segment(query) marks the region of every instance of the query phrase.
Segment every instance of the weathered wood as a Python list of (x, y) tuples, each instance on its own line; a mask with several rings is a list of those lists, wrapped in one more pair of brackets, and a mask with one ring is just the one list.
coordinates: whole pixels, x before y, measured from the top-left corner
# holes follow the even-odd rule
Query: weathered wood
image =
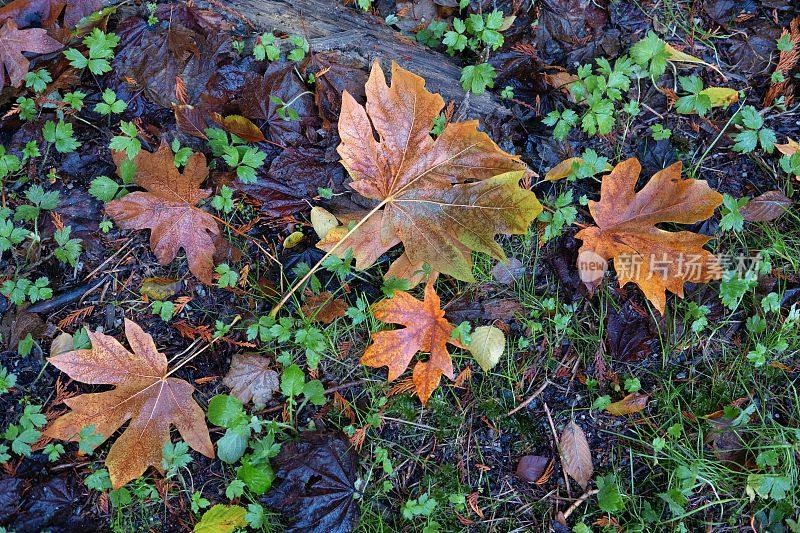
[(337, 51), (351, 61), (367, 69), (374, 59), (378, 59), (385, 70), (389, 68), (392, 60), (396, 61), (399, 65), (425, 78), (429, 89), (442, 94), (446, 101), (454, 101), (458, 110), (456, 116), (466, 117), (509, 116), (510, 111), (487, 92), (479, 96), (465, 94), (460, 85), (460, 69), (448, 56), (425, 47), (385, 25), (383, 20), (367, 13), (362, 13), (344, 5), (340, 0), (231, 0), (225, 4), (249, 19), (262, 30), (276, 30), (306, 36), (313, 51)]

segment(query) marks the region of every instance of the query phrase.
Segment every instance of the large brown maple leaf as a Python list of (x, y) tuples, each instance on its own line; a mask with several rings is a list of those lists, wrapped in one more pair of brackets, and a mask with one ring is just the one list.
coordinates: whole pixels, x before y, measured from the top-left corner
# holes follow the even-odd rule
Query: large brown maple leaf
[(388, 86), (379, 62), (374, 62), (366, 88), (366, 110), (345, 90), (338, 124), (341, 141), (338, 151), (353, 181), (350, 186), (361, 195), (379, 201), (378, 209), (366, 214), (343, 214), (342, 220), (360, 218), (364, 222), (341, 244), (346, 232), (331, 232), (318, 246), (339, 256), (352, 247), (358, 268), (367, 268), (384, 252), (399, 243), (404, 245), (403, 268), (396, 267), (388, 273), (413, 272), (426, 262), (435, 270), (462, 280), (472, 280), (470, 251), (481, 251), (503, 261), (506, 255), (494, 238), (496, 234), (523, 234), (542, 208), (533, 193), (518, 186), (527, 168), (520, 159), (501, 150), (485, 133), (478, 131), (478, 121), (449, 123), (435, 140), (431, 134), (432, 123), (445, 106), (442, 97), (426, 90), (424, 79), (392, 64), (392, 85)]
[(413, 368), (413, 382), (422, 403), (426, 404), (433, 391), (438, 387), (442, 374), (454, 380), (453, 364), (447, 349), (447, 343), (460, 347), (460, 343), (451, 337), (454, 327), (444, 316), (439, 297), (434, 290), (433, 284), (430, 280), (425, 288), (423, 301), (418, 300), (406, 292), (397, 291), (392, 298), (383, 300), (373, 305), (372, 310), (375, 317), (383, 322), (407, 326), (402, 329), (375, 333), (372, 338), (373, 344), (368, 347), (360, 360), (362, 364), (372, 367), (388, 366), (388, 381), (394, 380), (404, 372), (417, 352), (430, 353), (428, 362), (418, 361)]
[[(165, 265), (174, 260), (180, 247), (186, 251), (190, 270), (201, 282), (212, 284), (215, 244), (215, 238), (220, 236), (218, 224), (210, 214), (195, 206), (198, 202), (210, 196), (211, 190), (198, 188), (208, 175), (205, 155), (196, 152), (190, 156), (182, 173), (174, 166), (174, 155), (170, 147), (164, 142), (154, 154), (143, 150), (135, 157), (136, 171), (135, 182), (148, 192), (134, 192), (108, 203), (106, 211), (123, 229), (151, 229), (151, 247), (160, 264)], [(123, 153), (114, 153), (114, 159), (118, 166), (125, 157)]]
[[(28, 72), (30, 64), (29, 60), (24, 56), (22, 52), (32, 52), (42, 54), (55, 52), (62, 48), (62, 44), (48, 36), (46, 30), (39, 28), (20, 30), (12, 19), (7, 19), (0, 29), (0, 64), (7, 74), (11, 86), (18, 87)], [(5, 76), (2, 69), (0, 69), (0, 90), (4, 88)]]
[(92, 349), (70, 351), (47, 360), (74, 380), (93, 385), (116, 385), (109, 391), (82, 395), (63, 400), (72, 410), (54, 421), (44, 432), (45, 436), (65, 440), (78, 441), (81, 430), (90, 426), (106, 440), (130, 419), (128, 426), (112, 445), (105, 462), (115, 489), (142, 475), (150, 465), (161, 471), (163, 445), (170, 440), (170, 428), (173, 424), (189, 446), (210, 458), (215, 457), (205, 420), (204, 412), (192, 397), (195, 388), (186, 381), (168, 376), (166, 357), (156, 349), (153, 339), (135, 323), (125, 319), (125, 331), (132, 353), (111, 336), (89, 332)]
[(618, 164), (602, 181), (600, 202), (589, 201), (589, 209), (597, 226), (586, 228), (577, 233), (575, 237), (583, 240), (578, 263), (584, 281), (592, 278), (590, 269), (597, 268), (597, 263), (591, 260), (599, 255), (603, 264), (613, 258), (620, 286), (634, 281), (662, 315), (665, 309), (667, 290), (682, 297), (684, 282), (705, 282), (721, 277), (722, 272), (718, 259), (702, 247), (712, 238), (688, 231), (670, 232), (658, 228), (657, 224), (670, 222), (688, 224), (707, 219), (722, 202), (722, 196), (708, 186), (707, 182), (691, 179), (681, 179), (682, 164), (678, 162), (655, 174), (639, 192), (634, 191), (641, 169), (639, 162), (632, 158)]

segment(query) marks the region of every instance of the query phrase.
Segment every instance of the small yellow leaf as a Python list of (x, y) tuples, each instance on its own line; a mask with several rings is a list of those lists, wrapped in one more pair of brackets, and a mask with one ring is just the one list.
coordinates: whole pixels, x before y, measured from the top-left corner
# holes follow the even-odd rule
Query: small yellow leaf
[(321, 207), (316, 206), (311, 209), (310, 217), (313, 228), (320, 239), (325, 239), (329, 231), (339, 225), (339, 223), (335, 216), (328, 211)]
[(721, 87), (708, 87), (699, 93), (708, 96), (711, 102), (711, 107), (721, 107), (726, 108), (739, 100), (739, 93), (736, 89)]
[(161, 278), (151, 277), (143, 280), (140, 289), (140, 294), (147, 297), (152, 300), (166, 300), (177, 294), (181, 289), (182, 284), (179, 280), (168, 278)]
[(547, 172), (545, 176), (545, 180), (550, 181), (555, 181), (566, 178), (571, 174), (574, 164), (580, 165), (583, 161), (581, 157), (572, 157), (564, 160), (559, 163)]
[(648, 395), (633, 393), (626, 396), (621, 400), (610, 404), (605, 408), (607, 412), (615, 416), (621, 416), (636, 413), (642, 410), (646, 407), (649, 397)]
[(711, 64), (706, 62), (699, 58), (678, 50), (669, 44), (665, 43), (666, 50), (669, 55), (669, 61), (703, 65), (707, 66), (715, 70), (725, 79), (727, 79), (717, 67)]
[(194, 533), (230, 533), (239, 528), (247, 527), (246, 514), (246, 509), (237, 505), (226, 506), (221, 504), (216, 504), (204, 513), (202, 519), (194, 526)]
[(493, 326), (480, 326), (475, 329), (471, 336), (472, 340), (468, 348), (482, 369), (487, 372), (497, 365), (504, 351), (506, 341), (504, 333), (499, 329)]
[(298, 245), (302, 241), (304, 237), (303, 233), (299, 231), (296, 231), (287, 236), (283, 243), (284, 249), (289, 249), (294, 247)]
[(50, 351), (50, 356), (53, 357), (73, 350), (73, 336), (67, 332), (63, 332), (52, 341)]
[(513, 24), (517, 17), (513, 15), (511, 16), (504, 17), (503, 22), (500, 28), (498, 28), (498, 31), (502, 32), (509, 29)]
[[(574, 165), (581, 165), (584, 160), (580, 157), (571, 157), (573, 158), (568, 158), (559, 163), (544, 175), (546, 181), (556, 181), (568, 177), (572, 172)], [(609, 172), (614, 168), (609, 164), (607, 162), (604, 168), (604, 172)]]

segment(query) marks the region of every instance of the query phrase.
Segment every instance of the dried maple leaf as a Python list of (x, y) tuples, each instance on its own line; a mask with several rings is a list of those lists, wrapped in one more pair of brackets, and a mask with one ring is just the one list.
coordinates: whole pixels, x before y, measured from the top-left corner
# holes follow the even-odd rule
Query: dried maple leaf
[(372, 306), (374, 317), (383, 322), (404, 325), (403, 329), (375, 333), (372, 338), (373, 344), (368, 347), (360, 360), (362, 364), (372, 367), (388, 366), (388, 382), (396, 379), (407, 369), (414, 355), (418, 352), (431, 353), (428, 362), (418, 361), (413, 368), (413, 382), (417, 393), (423, 404), (426, 404), (432, 392), (438, 387), (442, 375), (454, 380), (453, 365), (446, 346), (447, 343), (461, 347), (459, 343), (450, 336), (454, 327), (444, 316), (439, 297), (434, 290), (433, 283), (429, 281), (425, 288), (424, 300), (420, 301), (405, 292), (395, 292), (392, 298), (383, 300)]
[(272, 397), (274, 392), (278, 391), (280, 387), (278, 373), (269, 367), (270, 359), (257, 354), (235, 354), (232, 359), (230, 368), (223, 381), (225, 385), (231, 388), (231, 394), (244, 403), (250, 402), (251, 398), (256, 409), (263, 407)]
[(527, 168), (520, 159), (501, 150), (485, 133), (478, 131), (478, 121), (449, 123), (435, 140), (430, 134), (433, 122), (444, 107), (443, 97), (425, 90), (425, 80), (393, 64), (391, 88), (387, 83), (380, 65), (375, 62), (366, 85), (366, 110), (345, 90), (338, 126), (341, 143), (337, 150), (353, 181), (350, 185), (358, 193), (379, 203), (345, 241), (337, 245), (334, 233), (318, 246), (341, 256), (352, 245), (358, 268), (367, 268), (383, 253), (400, 242), (405, 249), (403, 272), (414, 272), (425, 262), (435, 270), (462, 280), (473, 280), (470, 253), (474, 249), (504, 261), (506, 255), (493, 237), (497, 234), (523, 234), (542, 208), (533, 193), (520, 187), (519, 183)]
[(89, 332), (92, 349), (70, 351), (47, 360), (74, 380), (93, 385), (115, 385), (114, 389), (108, 391), (81, 395), (63, 400), (72, 410), (53, 422), (44, 432), (47, 437), (78, 442), (81, 429), (94, 425), (94, 431), (106, 440), (128, 420), (128, 426), (112, 445), (105, 462), (114, 488), (118, 488), (143, 474), (150, 465), (161, 471), (163, 445), (170, 440), (170, 428), (173, 424), (189, 446), (210, 458), (215, 457), (205, 420), (205, 414), (192, 397), (194, 389), (188, 382), (168, 375), (166, 357), (156, 349), (152, 337), (133, 322), (125, 319), (125, 331), (132, 353), (111, 336)]
[[(205, 155), (196, 152), (190, 156), (182, 173), (174, 166), (174, 155), (167, 143), (163, 142), (155, 153), (143, 151), (135, 157), (136, 171), (135, 182), (148, 192), (134, 192), (108, 203), (106, 211), (122, 229), (151, 229), (151, 247), (161, 265), (165, 265), (174, 260), (180, 247), (186, 251), (190, 270), (202, 283), (211, 284), (214, 264), (213, 257), (216, 248), (215, 241), (221, 234), (214, 217), (195, 206), (198, 202), (210, 196), (210, 190), (198, 188), (208, 175)], [(125, 157), (123, 153), (115, 153), (114, 157), (118, 167)]]
[(678, 162), (655, 174), (640, 192), (635, 192), (635, 186), (641, 170), (639, 162), (632, 158), (618, 164), (611, 173), (602, 178), (600, 202), (589, 201), (589, 209), (597, 226), (587, 227), (576, 234), (576, 238), (584, 240), (579, 255), (578, 264), (582, 277), (590, 286), (599, 261), (603, 264), (613, 258), (620, 286), (634, 281), (662, 315), (665, 309), (667, 290), (682, 297), (684, 282), (705, 282), (721, 277), (722, 272), (718, 259), (702, 247), (712, 238), (688, 231), (670, 232), (660, 229), (655, 225), (669, 222), (687, 224), (694, 223), (710, 217), (722, 202), (722, 196), (708, 186), (707, 182), (691, 179), (680, 179), (682, 164)]
[(22, 52), (32, 52), (42, 54), (56, 52), (62, 48), (62, 44), (48, 36), (46, 30), (39, 28), (19, 30), (14, 20), (8, 19), (0, 29), (0, 73), (0, 90), (4, 88), (5, 78), (2, 68), (7, 73), (10, 85), (14, 87), (18, 87), (28, 72), (30, 64), (29, 60), (24, 56)]

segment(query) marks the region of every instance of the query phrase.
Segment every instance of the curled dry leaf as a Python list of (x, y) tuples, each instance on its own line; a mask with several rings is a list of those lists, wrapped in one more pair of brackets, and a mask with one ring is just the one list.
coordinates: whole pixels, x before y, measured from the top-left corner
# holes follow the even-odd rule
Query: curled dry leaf
[(667, 290), (683, 297), (684, 282), (707, 282), (721, 277), (722, 270), (718, 259), (702, 247), (712, 238), (688, 231), (670, 232), (657, 228), (657, 224), (669, 222), (687, 224), (698, 222), (711, 216), (722, 201), (722, 196), (708, 186), (707, 182), (690, 179), (681, 179), (681, 162), (676, 163), (655, 174), (639, 193), (634, 190), (642, 166), (633, 158), (620, 163), (602, 180), (600, 202), (589, 201), (589, 209), (597, 226), (586, 228), (575, 234), (583, 242), (578, 259), (578, 266), (584, 281), (594, 279), (597, 273), (590, 270), (598, 261), (613, 259), (620, 286), (634, 281), (663, 316), (665, 308)]
[(388, 366), (388, 381), (392, 381), (401, 375), (408, 367), (414, 355), (418, 352), (431, 353), (428, 362), (418, 361), (413, 368), (413, 381), (417, 394), (425, 405), (432, 392), (438, 387), (442, 375), (454, 380), (453, 365), (446, 345), (449, 343), (455, 346), (460, 346), (451, 336), (454, 327), (444, 316), (439, 297), (429, 281), (425, 288), (425, 294), (422, 302), (405, 292), (397, 291), (392, 298), (383, 300), (372, 306), (372, 311), (376, 319), (389, 323), (404, 325), (403, 329), (375, 333), (372, 338), (373, 344), (368, 347), (360, 360), (362, 364), (372, 367)]
[(114, 489), (141, 476), (149, 466), (161, 470), (162, 452), (164, 444), (170, 441), (170, 428), (173, 424), (189, 446), (210, 458), (214, 458), (214, 451), (205, 422), (205, 414), (192, 397), (194, 389), (188, 382), (168, 375), (166, 357), (156, 349), (152, 337), (133, 322), (125, 319), (125, 333), (132, 350), (128, 351), (113, 337), (100, 333), (88, 332), (93, 348), (68, 352), (48, 359), (50, 363), (73, 379), (91, 385), (115, 385), (114, 389), (104, 392), (85, 394), (63, 400), (72, 410), (57, 419), (43, 432), (48, 437), (78, 442), (81, 429), (92, 425), (105, 441), (130, 419), (128, 426), (112, 445), (105, 461)]
[(330, 291), (325, 291), (319, 294), (306, 297), (304, 304), (300, 309), (303, 315), (323, 324), (329, 324), (338, 318), (345, 316), (346, 311), (348, 307), (347, 303), (341, 298), (334, 298)]
[(630, 393), (621, 400), (610, 404), (606, 408), (607, 412), (615, 416), (619, 416), (633, 414), (641, 411), (646, 407), (649, 397), (648, 395), (637, 393)]
[(593, 468), (591, 451), (583, 431), (574, 421), (570, 421), (564, 429), (561, 435), (559, 446), (560, 454), (563, 466), (568, 475), (571, 477), (585, 490), (593, 474)]
[(505, 349), (506, 340), (503, 332), (495, 326), (478, 326), (471, 335), (471, 341), (468, 348), (484, 372), (487, 372), (497, 365)]
[(252, 400), (256, 409), (263, 408), (280, 386), (278, 373), (270, 368), (270, 359), (257, 354), (234, 354), (229, 370), (222, 382), (231, 389), (231, 394), (240, 400), (245, 404)]
[(352, 247), (358, 269), (367, 268), (386, 251), (400, 243), (405, 247), (403, 272), (415, 271), (426, 262), (432, 269), (466, 281), (472, 281), (471, 250), (483, 252), (503, 261), (505, 254), (493, 237), (497, 234), (523, 234), (542, 208), (532, 192), (521, 188), (519, 184), (527, 169), (520, 159), (501, 150), (485, 133), (478, 131), (476, 121), (449, 123), (435, 140), (430, 133), (433, 121), (445, 106), (442, 97), (426, 90), (424, 79), (392, 64), (392, 86), (387, 85), (383, 70), (375, 61), (366, 88), (366, 109), (344, 91), (339, 124), (341, 143), (337, 149), (353, 181), (350, 186), (361, 195), (379, 202), (378, 206), (360, 219), (350, 234), (333, 231), (317, 246), (341, 256)]
[(538, 481), (546, 471), (551, 459), (542, 456), (532, 455), (527, 455), (520, 458), (515, 471), (516, 476), (526, 481), (533, 483)]
[(48, 36), (46, 30), (39, 28), (19, 30), (13, 19), (7, 19), (0, 29), (0, 91), (5, 87), (6, 73), (11, 87), (18, 87), (28, 72), (30, 64), (29, 60), (24, 56), (22, 52), (32, 52), (42, 54), (56, 52), (62, 48), (62, 44), (56, 40)]
[(762, 222), (775, 220), (783, 214), (791, 207), (792, 201), (781, 190), (772, 190), (749, 200), (747, 204), (741, 208), (740, 212), (744, 220), (751, 222)]
[[(182, 173), (174, 166), (174, 155), (167, 143), (163, 142), (155, 153), (143, 151), (136, 156), (136, 184), (144, 188), (147, 192), (134, 192), (107, 204), (106, 211), (122, 229), (151, 229), (151, 248), (160, 264), (165, 265), (174, 260), (180, 248), (185, 250), (191, 272), (203, 283), (211, 284), (213, 275), (215, 240), (221, 235), (216, 221), (211, 215), (195, 205), (210, 196), (211, 190), (198, 188), (208, 175), (205, 156), (201, 153), (192, 153)], [(124, 153), (116, 152), (114, 158), (118, 168), (125, 157)]]

